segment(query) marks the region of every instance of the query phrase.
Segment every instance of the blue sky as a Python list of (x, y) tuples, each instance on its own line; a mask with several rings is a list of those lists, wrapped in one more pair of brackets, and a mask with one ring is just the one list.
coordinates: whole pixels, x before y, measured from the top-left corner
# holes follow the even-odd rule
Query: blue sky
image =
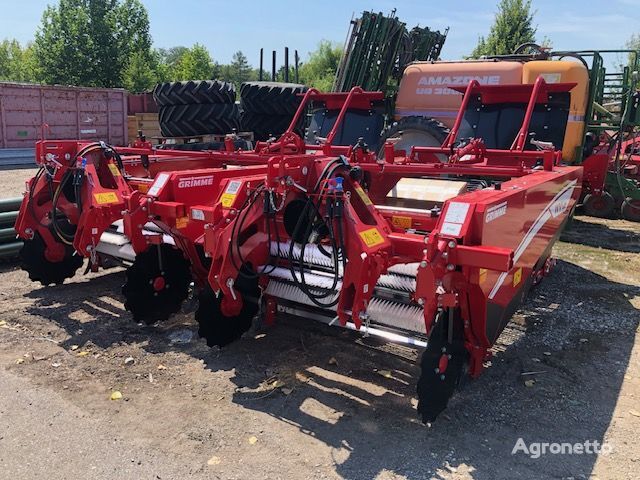
[[(256, 0), (227, 1), (185, 0), (142, 0), (149, 12), (152, 36), (156, 47), (164, 47), (201, 43), (207, 47), (215, 61), (227, 64), (235, 51), (242, 50), (255, 67), (258, 63), (260, 46), (267, 51), (277, 49), (281, 60), (284, 46), (298, 50), (303, 61), (322, 38), (343, 44), (351, 16), (367, 9), (388, 13), (392, 8), (397, 8), (397, 15), (411, 27), (417, 24), (441, 30), (449, 26), (450, 32), (442, 53), (443, 59), (457, 59), (471, 51), (476, 43), (478, 36), (487, 34), (493, 19), (497, 0), (480, 1), (444, 0), (439, 1), (419, 0), (341, 0), (305, 1), (281, 0), (260, 1)], [(603, 2), (572, 0), (533, 0), (539, 39), (549, 37), (555, 49), (612, 49), (622, 47), (633, 33), (640, 33), (640, 0), (610, 0)], [(46, 5), (55, 0), (24, 0), (17, 5), (16, 0), (0, 0), (0, 38), (9, 37), (25, 42), (32, 39)]]

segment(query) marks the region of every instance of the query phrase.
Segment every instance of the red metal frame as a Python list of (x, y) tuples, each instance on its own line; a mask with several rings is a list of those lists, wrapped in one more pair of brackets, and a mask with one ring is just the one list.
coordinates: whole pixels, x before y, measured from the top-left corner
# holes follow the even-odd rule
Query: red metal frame
[[(507, 88), (484, 87), (472, 82), (467, 88), (463, 105), (467, 104), (470, 95), (487, 94), (495, 101), (513, 101), (514, 95), (519, 99), (528, 92), (529, 104), (520, 132), (510, 151), (486, 150), (480, 140), (455, 151), (452, 136), (440, 147), (414, 147), (408, 157), (396, 155), (391, 145), (386, 146), (386, 160), (380, 163), (370, 154), (356, 163), (365, 173), (368, 191), (343, 169), (342, 193), (313, 190), (327, 166), (336, 160), (331, 155), (275, 156), (269, 160), (263, 190), (281, 201), (284, 209), (297, 198), (313, 196), (321, 209), (341, 199), (344, 203), (344, 236), (348, 262), (342, 276), (337, 315), (343, 325), (352, 320), (360, 329), (377, 279), (394, 264), (419, 262), (415, 302), (423, 306), (426, 332), (430, 331), (439, 309), (458, 308), (465, 325), (465, 345), (471, 357), (471, 375), (478, 375), (493, 343), (531, 282), (546, 265), (550, 248), (580, 196), (582, 168), (560, 166), (561, 152), (525, 152), (520, 138), (525, 137), (534, 106), (549, 91), (568, 91), (572, 84), (548, 85), (542, 79), (532, 86), (523, 86), (515, 94)], [(256, 267), (269, 263), (269, 241), (262, 201), (243, 210), (244, 199), (238, 199), (223, 223), (219, 205), (209, 207), (203, 246), (212, 261), (208, 280), (213, 290), (222, 294), (222, 313), (228, 316), (236, 315), (242, 308), (242, 294), (234, 290), (239, 268), (234, 262), (234, 240), (246, 234), (245, 242), (236, 247), (245, 261)], [(411, 233), (397, 227), (393, 213), (376, 207), (400, 178), (437, 175), (501, 179), (495, 188), (468, 193), (445, 202), (441, 214), (434, 218), (423, 212), (401, 211), (410, 224), (425, 227), (425, 233)], [(440, 163), (437, 153), (457, 158), (453, 163)], [(276, 299), (268, 299), (269, 311), (275, 312)], [(279, 218), (279, 235), (288, 238)], [(244, 220), (241, 227), (237, 225), (241, 216)]]

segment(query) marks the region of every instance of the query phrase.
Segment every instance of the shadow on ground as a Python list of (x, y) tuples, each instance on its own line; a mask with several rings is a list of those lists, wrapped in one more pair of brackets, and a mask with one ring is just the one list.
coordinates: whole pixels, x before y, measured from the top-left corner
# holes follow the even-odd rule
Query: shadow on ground
[[(237, 387), (232, 402), (273, 417), (326, 444), (332, 449), (336, 473), (345, 478), (373, 478), (386, 472), (413, 478), (444, 477), (454, 472), (476, 479), (513, 478), (558, 478), (591, 474), (596, 455), (549, 456), (536, 460), (521, 454), (512, 457), (511, 451), (520, 436), (527, 443), (601, 441), (609, 425), (632, 348), (639, 315), (629, 300), (640, 293), (638, 288), (614, 282), (575, 265), (559, 261), (556, 272), (530, 294), (529, 299), (502, 336), (491, 365), (479, 379), (468, 383), (451, 401), (448, 409), (430, 429), (418, 422), (413, 400), (418, 372), (415, 362), (418, 352), (386, 346), (340, 330), (322, 327), (304, 320), (285, 320), (261, 338), (248, 337), (218, 352), (211, 352), (202, 341), (195, 338), (187, 344), (171, 344), (168, 334), (186, 328), (195, 332), (196, 326), (185, 316), (156, 327), (137, 326), (123, 309), (119, 289), (124, 277), (120, 272), (109, 273), (80, 284), (74, 283), (51, 288), (36, 288), (27, 295), (36, 301), (28, 312), (55, 322), (71, 335), (63, 347), (90, 342), (102, 348), (129, 343), (143, 344), (150, 354), (177, 350), (202, 360), (211, 372), (236, 370), (232, 380)], [(264, 391), (257, 387), (278, 379), (286, 387)], [(80, 322), (81, 313), (96, 320)], [(523, 379), (534, 379), (536, 383), (528, 388)], [(522, 377), (533, 370), (539, 373)], [(571, 286), (581, 285), (580, 292)]]
[(584, 221), (574, 217), (571, 223), (570, 227), (565, 230), (561, 237), (561, 241), (574, 244), (578, 244), (598, 248), (606, 246), (606, 249), (630, 253), (640, 253), (640, 224), (635, 231), (612, 228), (610, 224), (606, 222), (600, 223)]

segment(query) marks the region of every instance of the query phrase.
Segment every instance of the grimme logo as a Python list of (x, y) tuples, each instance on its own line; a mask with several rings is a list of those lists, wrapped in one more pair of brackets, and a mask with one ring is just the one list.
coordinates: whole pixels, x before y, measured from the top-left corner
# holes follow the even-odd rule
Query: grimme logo
[[(417, 94), (437, 95), (460, 94), (446, 87), (451, 86), (466, 86), (472, 80), (477, 80), (480, 84), (493, 85), (499, 84), (501, 77), (498, 75), (472, 76), (466, 75), (452, 76), (422, 76), (418, 82)], [(433, 87), (441, 87), (439, 88), (431, 88)]]
[(614, 450), (610, 443), (601, 443), (596, 440), (590, 440), (580, 443), (574, 443), (564, 442), (560, 443), (554, 442), (533, 442), (527, 445), (521, 436), (516, 442), (512, 450), (511, 454), (523, 453), (533, 459), (537, 459), (546, 454), (559, 455), (569, 455), (598, 454), (608, 455)]
[(504, 202), (497, 205), (490, 207), (487, 211), (485, 223), (488, 223), (506, 214), (507, 210), (507, 202)]
[(201, 177), (189, 177), (181, 178), (178, 183), (178, 188), (185, 188), (205, 186), (209, 186), (213, 184), (213, 176), (206, 176)]

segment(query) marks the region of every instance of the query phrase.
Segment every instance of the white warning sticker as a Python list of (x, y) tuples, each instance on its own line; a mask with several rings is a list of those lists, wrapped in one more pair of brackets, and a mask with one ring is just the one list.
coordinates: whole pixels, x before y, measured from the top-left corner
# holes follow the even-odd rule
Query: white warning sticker
[(231, 182), (230, 180), (226, 188), (225, 193), (232, 194), (237, 194), (242, 184), (242, 182), (238, 180), (232, 180)]
[(154, 182), (148, 192), (148, 195), (153, 196), (157, 196), (160, 191), (166, 184), (169, 178), (169, 173), (160, 173), (156, 178)]
[(455, 236), (459, 236), (461, 231), (462, 225), (462, 224), (453, 223), (445, 222), (442, 227), (440, 231), (441, 234)]
[(192, 208), (191, 211), (191, 216), (193, 220), (195, 220), (204, 221), (205, 219), (204, 211), (201, 209)]
[(444, 221), (446, 222), (462, 224), (465, 222), (469, 209), (469, 204), (465, 203), (455, 202), (451, 202), (448, 206), (447, 212)]

